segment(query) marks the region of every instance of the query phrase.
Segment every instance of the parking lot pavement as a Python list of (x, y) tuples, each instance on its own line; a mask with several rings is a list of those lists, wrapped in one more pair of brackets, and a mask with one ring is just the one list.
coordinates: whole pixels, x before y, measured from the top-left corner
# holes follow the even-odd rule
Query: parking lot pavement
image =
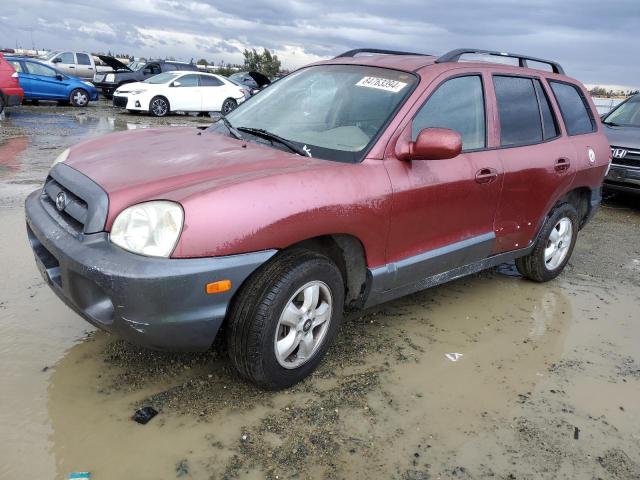
[[(10, 110), (0, 122), (0, 262), (5, 272), (0, 299), (0, 422), (4, 444), (0, 452), (0, 478), (61, 478), (72, 471), (89, 470), (95, 479), (136, 478), (386, 478), (409, 479), (444, 478), (640, 478), (640, 241), (640, 202), (633, 198), (610, 198), (579, 236), (573, 258), (561, 277), (544, 285), (520, 279), (508, 266), (460, 280), (348, 317), (320, 370), (296, 387), (281, 393), (264, 393), (236, 378), (226, 360), (215, 354), (166, 354), (135, 348), (92, 328), (63, 305), (39, 278), (25, 236), (22, 203), (25, 195), (39, 186), (55, 156), (70, 144), (115, 130), (175, 124), (206, 125), (210, 118), (178, 116), (162, 120), (119, 113), (103, 102), (82, 110), (54, 106), (26, 107)], [(142, 427), (128, 419), (139, 406), (156, 407), (159, 415)]]

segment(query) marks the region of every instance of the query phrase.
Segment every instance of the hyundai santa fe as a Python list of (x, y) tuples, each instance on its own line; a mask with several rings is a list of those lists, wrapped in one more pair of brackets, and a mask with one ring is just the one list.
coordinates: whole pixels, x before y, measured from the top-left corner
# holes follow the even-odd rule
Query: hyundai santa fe
[[(366, 308), (512, 260), (524, 277), (540, 283), (557, 277), (569, 260), (579, 232), (596, 210), (611, 153), (595, 108), (582, 84), (566, 76), (559, 63), (515, 54), (463, 49), (436, 56), (362, 48), (302, 68), (250, 99), (206, 130), (188, 127), (138, 130), (116, 133), (71, 147), (56, 159), (43, 186), (26, 199), (27, 231), (41, 274), (63, 301), (92, 324), (139, 345), (168, 350), (205, 350), (220, 336), (231, 360), (243, 377), (267, 389), (285, 388), (308, 376), (321, 361), (337, 332), (345, 309)], [(515, 62), (511, 65), (490, 61), (497, 57)]]

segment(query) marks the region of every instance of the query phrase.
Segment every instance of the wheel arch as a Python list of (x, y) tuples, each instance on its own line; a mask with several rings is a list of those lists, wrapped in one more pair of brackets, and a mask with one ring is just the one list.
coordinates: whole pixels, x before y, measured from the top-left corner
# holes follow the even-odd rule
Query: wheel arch
[[(554, 207), (563, 203), (569, 203), (574, 206), (574, 207), (578, 213), (578, 217), (580, 222), (579, 227), (582, 228), (592, 215), (595, 207), (592, 203), (592, 199), (594, 196), (594, 190), (587, 186), (580, 186), (571, 190), (562, 196), (554, 206)], [(597, 194), (598, 200), (599, 198), (600, 192), (598, 190)]]
[(365, 247), (361, 241), (356, 236), (349, 234), (331, 234), (307, 239), (294, 244), (284, 249), (302, 248), (322, 254), (330, 258), (337, 266), (341, 272), (345, 283), (345, 306), (350, 307), (356, 306), (365, 294), (367, 282), (367, 263)]

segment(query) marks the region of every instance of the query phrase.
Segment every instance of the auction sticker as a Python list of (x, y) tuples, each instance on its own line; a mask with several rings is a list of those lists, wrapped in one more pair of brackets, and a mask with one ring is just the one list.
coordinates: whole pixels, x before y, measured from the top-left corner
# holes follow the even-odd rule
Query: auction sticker
[(383, 78), (375, 77), (368, 77), (370, 76), (362, 78), (358, 83), (357, 81), (356, 86), (378, 89), (392, 92), (396, 93), (403, 89), (408, 83)]

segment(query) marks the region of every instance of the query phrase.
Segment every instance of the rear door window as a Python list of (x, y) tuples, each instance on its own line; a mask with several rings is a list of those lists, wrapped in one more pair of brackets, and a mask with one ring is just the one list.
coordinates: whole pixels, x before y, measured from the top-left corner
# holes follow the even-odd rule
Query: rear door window
[(541, 115), (533, 82), (530, 78), (511, 76), (501, 76), (495, 75), (493, 79), (500, 120), (500, 146), (513, 146), (533, 144), (541, 142), (543, 138)]
[(560, 134), (556, 118), (551, 107), (548, 97), (539, 79), (535, 79), (533, 80), (540, 107), (542, 117), (543, 135), (545, 140), (553, 138)]
[(589, 133), (595, 131), (595, 121), (590, 110), (587, 106), (586, 101), (581, 91), (575, 86), (567, 83), (555, 81), (550, 81), (551, 87), (558, 103), (565, 126), (569, 135), (577, 135)]
[(207, 75), (200, 75), (200, 85), (203, 86), (220, 86), (224, 83), (215, 77)]
[(432, 127), (447, 128), (458, 132), (462, 137), (464, 151), (479, 149), (486, 147), (486, 131), (485, 108), (483, 88), (481, 77), (477, 75), (472, 75), (452, 78), (446, 81), (434, 91), (414, 118), (412, 124), (412, 137), (414, 141), (422, 129)]
[(83, 65), (91, 65), (91, 61), (88, 55), (83, 53), (77, 53), (76, 55), (78, 64)]

